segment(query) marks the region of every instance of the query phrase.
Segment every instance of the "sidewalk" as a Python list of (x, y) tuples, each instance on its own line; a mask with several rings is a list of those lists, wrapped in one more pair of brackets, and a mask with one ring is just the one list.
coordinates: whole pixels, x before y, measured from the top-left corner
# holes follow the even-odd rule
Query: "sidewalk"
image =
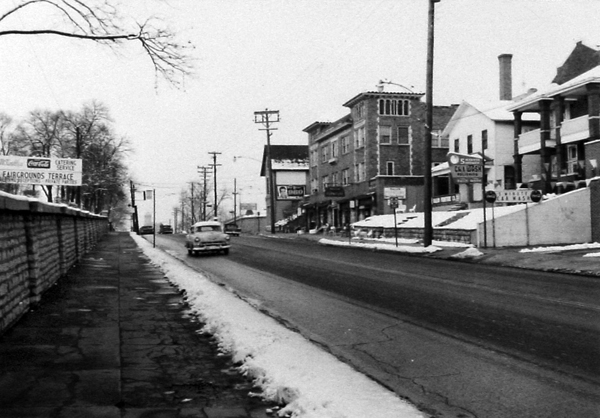
[(40, 305), (0, 338), (0, 417), (55, 418), (178, 418), (189, 417), (212, 418), (266, 418), (266, 406), (259, 398), (247, 396), (252, 390), (252, 384), (240, 376), (228, 357), (219, 355), (212, 337), (197, 333), (202, 325), (190, 317), (181, 293), (169, 284), (158, 269), (149, 264), (128, 233), (111, 233), (64, 278), (45, 295)]

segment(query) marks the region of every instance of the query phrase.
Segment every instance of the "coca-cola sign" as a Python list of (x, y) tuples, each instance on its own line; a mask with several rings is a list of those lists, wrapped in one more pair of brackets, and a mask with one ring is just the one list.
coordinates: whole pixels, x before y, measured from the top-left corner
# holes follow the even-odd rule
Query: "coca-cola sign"
[(51, 161), (48, 159), (28, 159), (27, 162), (27, 167), (29, 168), (33, 168), (50, 169), (51, 165)]

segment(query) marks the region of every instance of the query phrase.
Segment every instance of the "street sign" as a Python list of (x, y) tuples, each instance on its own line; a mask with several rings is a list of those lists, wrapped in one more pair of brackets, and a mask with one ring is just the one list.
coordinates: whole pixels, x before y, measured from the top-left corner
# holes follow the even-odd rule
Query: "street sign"
[(539, 190), (532, 190), (530, 196), (531, 200), (535, 203), (541, 201), (542, 197), (542, 192)]
[(455, 183), (477, 183), (482, 181), (483, 175), (482, 159), (479, 157), (455, 153), (448, 153), (448, 161), (452, 178)]
[(496, 201), (497, 197), (496, 192), (494, 191), (486, 191), (485, 194), (485, 198), (486, 202), (490, 203), (494, 203)]
[(541, 201), (542, 194), (539, 190), (525, 189), (518, 189), (516, 190), (505, 190), (497, 192), (497, 203), (533, 203)]

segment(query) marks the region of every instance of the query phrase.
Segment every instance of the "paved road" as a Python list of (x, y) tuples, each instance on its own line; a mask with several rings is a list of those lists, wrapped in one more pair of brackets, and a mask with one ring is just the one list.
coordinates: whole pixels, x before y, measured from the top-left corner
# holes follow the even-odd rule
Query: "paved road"
[[(292, 287), (297, 295), (311, 289), (320, 289), (351, 304), (350, 309), (366, 308), (365, 316), (373, 317), (374, 312), (396, 319), (396, 324), (379, 319), (389, 325), (387, 351), (381, 352), (381, 345), (367, 354), (389, 369), (388, 374), (401, 376), (412, 375), (409, 383), (395, 382), (397, 392), (403, 393), (399, 387), (415, 385), (428, 394), (418, 403), (439, 402), (439, 397), (447, 397), (446, 406), (460, 404), (455, 416), (508, 416), (518, 410), (520, 416), (570, 416), (577, 410), (583, 416), (600, 412), (598, 398), (600, 333), (599, 280), (591, 278), (459, 263), (440, 260), (326, 247), (305, 241), (240, 237), (234, 240), (234, 247), (226, 261), (219, 257), (200, 257), (189, 262), (220, 277), (236, 275), (227, 265), (235, 264), (247, 267), (243, 274), (248, 276), (248, 267), (277, 276), (260, 291), (249, 286), (250, 281), (255, 288), (263, 278), (230, 281), (238, 289), (244, 288), (251, 298), (266, 298), (277, 299), (278, 295), (264, 296), (274, 286), (281, 287), (284, 280), (301, 283), (305, 288)], [(398, 364), (393, 354), (414, 358), (419, 355), (406, 349), (406, 342), (412, 339), (413, 345), (430, 354), (417, 371)], [(312, 325), (285, 312), (286, 320), (309, 330)], [(462, 377), (426, 380), (423, 376), (442, 376), (451, 372)], [(454, 369), (440, 363), (441, 358), (461, 365)], [(330, 348), (334, 345), (324, 334), (319, 341)], [(401, 333), (393, 335), (398, 319), (403, 325)], [(319, 309), (306, 302), (300, 304), (299, 309)], [(562, 409), (551, 401), (557, 396), (561, 399)], [(280, 304), (274, 309), (281, 313), (289, 308)], [(358, 344), (348, 351), (356, 357)], [(424, 345), (435, 345), (438, 349), (423, 349)], [(388, 344), (398, 338), (400, 346)], [(335, 315), (349, 315), (341, 309)], [(358, 363), (374, 363), (363, 358)], [(288, 306), (295, 303), (284, 297)], [(419, 333), (427, 335), (417, 341)], [(432, 409), (443, 410), (443, 404)], [(524, 414), (524, 408), (533, 408)]]

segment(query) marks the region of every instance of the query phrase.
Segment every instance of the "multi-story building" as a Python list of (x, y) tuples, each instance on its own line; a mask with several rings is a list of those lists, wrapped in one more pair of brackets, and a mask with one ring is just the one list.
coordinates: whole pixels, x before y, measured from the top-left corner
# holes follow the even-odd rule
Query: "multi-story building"
[[(559, 192), (587, 185), (585, 180), (598, 175), (598, 164), (600, 160), (600, 49), (589, 47), (579, 42), (563, 65), (558, 68), (556, 76), (549, 87), (523, 99), (510, 108), (514, 115), (514, 127), (517, 140), (514, 161), (517, 176), (520, 180), (546, 192), (555, 191)], [(538, 114), (540, 119), (540, 129), (524, 132), (522, 119), (526, 113)], [(532, 155), (537, 158), (537, 168), (528, 171), (522, 159)]]
[(271, 223), (271, 193), (274, 192), (274, 209), (276, 226), (283, 230), (294, 229), (301, 220), (296, 220), (301, 212), (302, 203), (306, 193), (305, 189), (307, 181), (308, 165), (308, 147), (304, 145), (271, 145), (270, 150), (271, 165), (273, 172), (274, 189), (272, 192), (269, 182), (269, 176), (267, 160), (267, 145), (264, 149), (261, 170), (261, 176), (266, 177), (267, 228)]
[[(421, 100), (423, 95), (404, 88), (393, 91), (389, 84), (380, 83), (377, 90), (358, 94), (342, 105), (350, 109), (350, 113), (334, 122), (315, 122), (304, 129), (308, 136), (309, 160), (309, 177), (304, 207), (308, 228), (313, 228), (326, 224), (339, 228), (372, 215), (392, 213), (393, 209), (388, 204), (387, 197), (397, 196), (400, 210), (423, 210), (423, 173), (426, 106)], [(432, 162), (436, 164), (445, 161), (448, 150), (448, 141), (439, 135), (455, 110), (456, 106), (435, 106), (433, 118)]]
[[(498, 57), (500, 70), (500, 95), (498, 100), (481, 103), (463, 101), (458, 108), (441, 134), (449, 139), (449, 152), (475, 156), (485, 159), (484, 179), (480, 182), (459, 184), (452, 179), (448, 162), (433, 168), (434, 200), (434, 207), (444, 209), (454, 206), (477, 206), (483, 202), (483, 190), (495, 190), (514, 189), (519, 186), (514, 167), (514, 138), (513, 115), (508, 109), (518, 101), (534, 93), (534, 89), (516, 98), (512, 98), (512, 74), (511, 68), (512, 54), (503, 54)], [(522, 119), (522, 130), (533, 130), (539, 127), (539, 117), (535, 114), (527, 114)]]

